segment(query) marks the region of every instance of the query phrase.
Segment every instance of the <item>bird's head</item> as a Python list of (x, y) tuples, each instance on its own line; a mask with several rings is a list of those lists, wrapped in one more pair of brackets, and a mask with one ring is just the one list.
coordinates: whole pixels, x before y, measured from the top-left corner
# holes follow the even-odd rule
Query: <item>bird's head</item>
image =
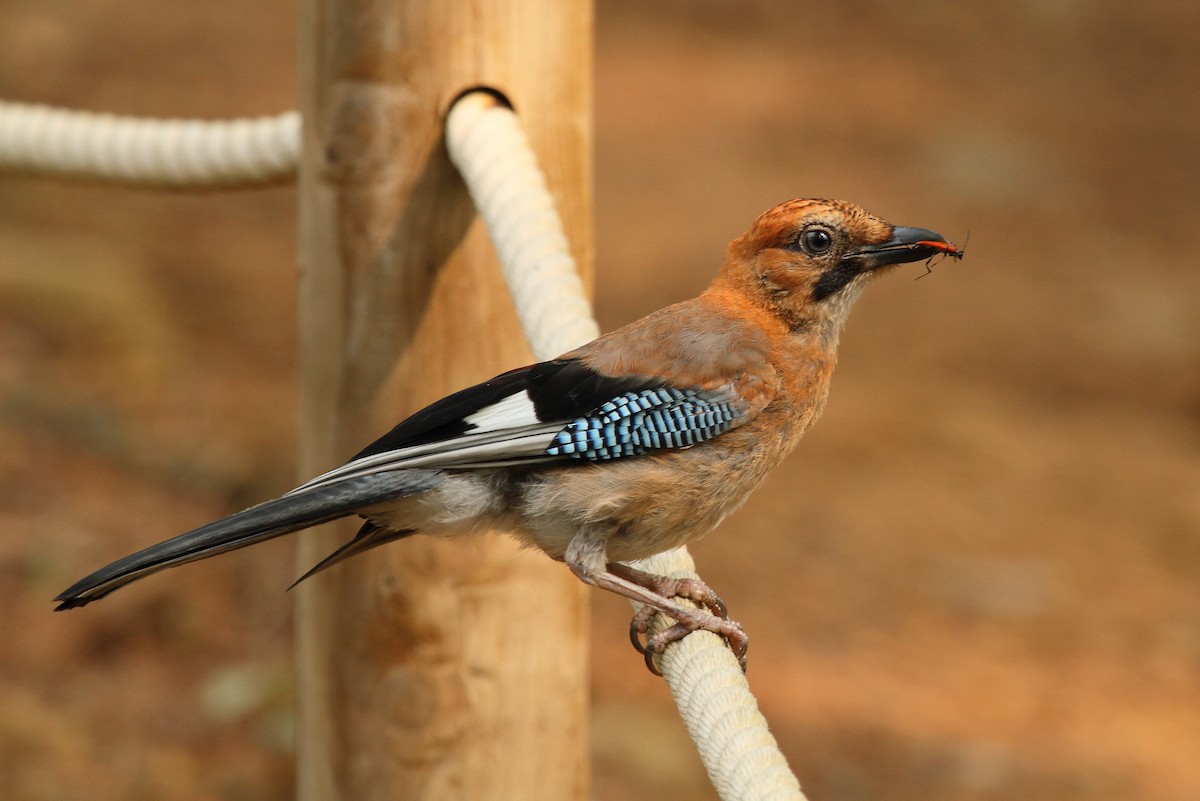
[(789, 201), (764, 212), (742, 236), (732, 242), (718, 282), (736, 289), (755, 304), (768, 310), (794, 329), (820, 325), (835, 336), (851, 306), (871, 278), (898, 264), (924, 260), (940, 254), (961, 259), (962, 252), (938, 233), (929, 230), (891, 225), (848, 202), (832, 200), (803, 199)]

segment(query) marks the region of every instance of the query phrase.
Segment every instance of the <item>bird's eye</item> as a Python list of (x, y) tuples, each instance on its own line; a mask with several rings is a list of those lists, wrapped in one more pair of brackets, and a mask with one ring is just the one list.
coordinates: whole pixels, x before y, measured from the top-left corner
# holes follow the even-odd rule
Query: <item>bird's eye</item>
[(802, 239), (804, 247), (807, 251), (813, 254), (822, 254), (828, 251), (831, 247), (833, 243), (831, 235), (826, 230), (814, 228), (806, 231), (802, 234)]

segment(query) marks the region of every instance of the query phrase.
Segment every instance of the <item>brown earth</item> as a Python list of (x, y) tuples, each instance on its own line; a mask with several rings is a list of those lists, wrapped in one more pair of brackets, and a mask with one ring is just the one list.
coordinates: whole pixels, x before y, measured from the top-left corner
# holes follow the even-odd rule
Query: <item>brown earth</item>
[[(847, 197), (892, 220), (971, 238), (967, 259), (921, 279), (918, 266), (873, 287), (854, 314), (826, 418), (743, 511), (692, 552), (754, 636), (751, 684), (813, 801), (979, 799), (1171, 801), (1200, 798), (1200, 252), (1196, 221), (1200, 157), (1200, 7), (1178, 2), (846, 3), (600, 2), (597, 33), (598, 306), (606, 328), (699, 290), (717, 266), (725, 243), (762, 209), (794, 195)], [(2, 177), (0, 189), (0, 794), (5, 799), (283, 799), (291, 796), (290, 580), (295, 573), (290, 544), (271, 543), (147, 583), (80, 614), (51, 616), (48, 599), (82, 572), (115, 555), (284, 489), (294, 476), (294, 193), (289, 189), (206, 195), (158, 194)], [(220, 117), (271, 112), (295, 105), (295, 7), (289, 1), (177, 3), (9, 0), (0, 29), (0, 97), (138, 114)], [(593, 744), (596, 798), (713, 797), (661, 682), (647, 675), (625, 643), (626, 605), (595, 594)]]

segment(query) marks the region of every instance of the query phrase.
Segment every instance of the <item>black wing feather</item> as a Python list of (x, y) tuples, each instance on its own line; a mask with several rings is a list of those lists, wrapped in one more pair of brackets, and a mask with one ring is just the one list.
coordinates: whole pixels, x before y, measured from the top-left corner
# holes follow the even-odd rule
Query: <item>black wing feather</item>
[(400, 448), (452, 439), (468, 432), (473, 427), (464, 419), (473, 413), (525, 389), (528, 384), (528, 375), (533, 367), (524, 367), (506, 372), (480, 384), (458, 391), (435, 402), (410, 416), (354, 456), (350, 461)]
[(613, 398), (627, 392), (664, 387), (667, 383), (660, 379), (637, 375), (612, 378), (596, 372), (577, 359), (556, 359), (508, 371), (480, 384), (458, 391), (418, 411), (355, 455), (350, 461), (402, 448), (450, 440), (470, 432), (474, 427), (465, 418), (522, 391), (527, 391), (538, 419), (543, 422), (566, 421), (585, 416)]
[(544, 422), (569, 420), (588, 415), (612, 399), (628, 392), (660, 388), (667, 385), (663, 379), (639, 375), (609, 377), (595, 371), (576, 359), (547, 361), (530, 367), (527, 390), (533, 403), (538, 419)]

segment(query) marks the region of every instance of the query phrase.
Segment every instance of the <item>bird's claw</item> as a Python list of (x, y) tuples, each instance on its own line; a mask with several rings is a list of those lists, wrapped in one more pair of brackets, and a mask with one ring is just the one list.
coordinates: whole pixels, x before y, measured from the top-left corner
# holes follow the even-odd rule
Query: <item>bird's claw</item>
[(709, 585), (699, 578), (675, 578), (644, 573), (645, 582), (640, 582), (648, 589), (665, 598), (674, 599), (681, 599), (693, 602), (717, 618), (728, 619), (727, 606), (723, 600)]
[(658, 676), (663, 675), (657, 664), (657, 657), (664, 653), (669, 646), (681, 640), (696, 630), (708, 630), (722, 637), (733, 652), (742, 671), (746, 671), (747, 665), (748, 637), (740, 624), (729, 619), (726, 614), (709, 616), (709, 621), (678, 622), (655, 633), (650, 633), (650, 623), (658, 611), (645, 605), (634, 616), (630, 625), (630, 638), (634, 648), (643, 655), (647, 667), (651, 673)]
[[(678, 579), (661, 576), (652, 576), (654, 580), (649, 588), (658, 594), (673, 599), (683, 598), (701, 606), (713, 616), (722, 620), (728, 620), (728, 609), (724, 601), (706, 583), (699, 579)], [(650, 628), (650, 623), (658, 610), (648, 606), (642, 606), (632, 619), (630, 626), (630, 638), (634, 648), (640, 653), (646, 654), (647, 648), (642, 642), (642, 636), (647, 634)], [(680, 635), (668, 643), (681, 638), (686, 635)]]
[(642, 641), (642, 635), (648, 634), (650, 622), (656, 612), (652, 607), (643, 606), (636, 612), (631, 621), (629, 631), (630, 640), (635, 650), (644, 655), (647, 651), (647, 647)]

